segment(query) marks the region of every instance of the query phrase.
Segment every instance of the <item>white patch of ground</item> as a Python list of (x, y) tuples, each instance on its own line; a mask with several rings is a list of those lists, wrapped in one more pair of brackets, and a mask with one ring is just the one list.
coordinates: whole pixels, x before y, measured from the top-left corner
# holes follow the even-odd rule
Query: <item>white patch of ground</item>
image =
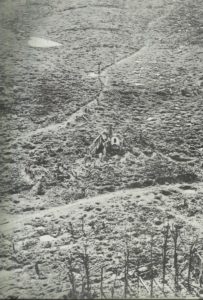
[(59, 47), (63, 45), (61, 44), (60, 43), (49, 40), (42, 38), (34, 37), (30, 37), (29, 42), (28, 40), (28, 45), (35, 48), (48, 48)]

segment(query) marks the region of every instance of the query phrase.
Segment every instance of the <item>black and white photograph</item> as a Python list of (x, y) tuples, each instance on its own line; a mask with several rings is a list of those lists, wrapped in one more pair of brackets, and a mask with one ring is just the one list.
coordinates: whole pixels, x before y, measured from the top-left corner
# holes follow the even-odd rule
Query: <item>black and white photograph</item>
[(203, 0), (0, 0), (0, 299), (203, 299)]

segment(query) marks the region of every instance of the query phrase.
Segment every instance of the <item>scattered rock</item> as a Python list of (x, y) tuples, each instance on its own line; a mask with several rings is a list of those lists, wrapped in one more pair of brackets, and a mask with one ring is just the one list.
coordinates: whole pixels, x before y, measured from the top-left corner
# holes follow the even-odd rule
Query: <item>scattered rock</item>
[(163, 223), (161, 219), (157, 218), (155, 218), (154, 221), (155, 225), (161, 225)]

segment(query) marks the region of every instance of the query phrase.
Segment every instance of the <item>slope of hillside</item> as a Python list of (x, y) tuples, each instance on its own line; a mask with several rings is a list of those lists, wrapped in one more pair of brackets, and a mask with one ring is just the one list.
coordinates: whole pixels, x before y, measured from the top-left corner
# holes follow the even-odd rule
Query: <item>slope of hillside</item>
[[(104, 267), (103, 290), (107, 298), (111, 297), (111, 290), (117, 273), (117, 283), (115, 289), (115, 297), (123, 297), (126, 244), (130, 252), (129, 279), (129, 284), (135, 291), (128, 294), (128, 298), (136, 297), (136, 276), (131, 276), (136, 270), (139, 261), (140, 275), (148, 287), (148, 291), (140, 285), (140, 297), (149, 297), (150, 281), (148, 277), (150, 260), (150, 239), (153, 232), (153, 256), (156, 273), (156, 281), (162, 287), (162, 247), (164, 239), (164, 230), (168, 222), (172, 231), (172, 225), (179, 225), (180, 233), (178, 249), (178, 256), (179, 270), (183, 269), (180, 280), (180, 289), (176, 296), (182, 297), (197, 297), (198, 289), (198, 281), (196, 277), (191, 278), (192, 289), (190, 293), (187, 289), (187, 277), (188, 255), (191, 243), (197, 238), (200, 254), (203, 250), (202, 243), (203, 239), (202, 202), (203, 190), (202, 185), (195, 185), (168, 185), (160, 187), (127, 190), (86, 199), (79, 200), (73, 203), (49, 209), (44, 211), (24, 214), (14, 218), (5, 215), (3, 226), (1, 223), (1, 242), (4, 246), (1, 250), (2, 264), (0, 273), (1, 277), (1, 296), (10, 296), (14, 295), (20, 298), (45, 298), (60, 299), (64, 297), (68, 297), (71, 287), (69, 276), (70, 268), (68, 261), (72, 254), (74, 273), (78, 291), (81, 290), (81, 278), (83, 274), (80, 259), (86, 248), (89, 258), (89, 264), (91, 288), (95, 293), (95, 297), (100, 297), (101, 268)], [(168, 269), (166, 273), (167, 282), (164, 293), (158, 286), (154, 286), (154, 295), (158, 297), (174, 297), (173, 240), (171, 232), (168, 243)]]
[[(194, 3), (177, 1), (154, 1), (106, 3), (100, 6), (95, 0), (84, 6), (78, 5), (68, 6), (63, 2), (58, 7), (51, 2), (43, 7), (38, 14), (39, 6), (36, 1), (27, 6), (21, 1), (15, 15), (19, 16), (18, 27), (12, 27), (16, 19), (10, 20), (6, 14), (3, 24), (4, 39), (11, 37), (2, 49), (2, 58), (7, 55), (5, 75), (7, 85), (3, 92), (2, 102), (3, 108), (1, 138), (5, 141), (2, 146), (2, 192), (9, 193), (9, 198), (28, 199), (35, 196), (35, 186), (39, 184), (40, 178), (45, 175), (44, 189), (50, 200), (56, 204), (119, 188), (150, 185), (158, 183), (202, 180), (202, 118), (201, 27), (201, 6), (199, 0)], [(85, 158), (89, 146), (99, 132), (108, 126), (112, 124), (115, 131), (125, 138), (126, 146), (124, 157), (111, 159), (98, 166), (94, 158), (87, 163)], [(27, 40), (29, 35), (43, 36), (62, 43), (63, 47), (55, 49), (38, 49), (28, 47)], [(101, 90), (97, 76), (88, 76), (97, 71), (99, 61), (101, 62), (103, 86)], [(64, 167), (63, 174), (56, 175), (59, 164)], [(12, 211), (17, 206), (9, 201), (7, 208)], [(15, 47), (7, 49), (6, 45), (15, 45)], [(19, 203), (17, 210), (24, 208)], [(41, 204), (45, 201), (42, 195)], [(28, 18), (32, 11), (32, 19)]]

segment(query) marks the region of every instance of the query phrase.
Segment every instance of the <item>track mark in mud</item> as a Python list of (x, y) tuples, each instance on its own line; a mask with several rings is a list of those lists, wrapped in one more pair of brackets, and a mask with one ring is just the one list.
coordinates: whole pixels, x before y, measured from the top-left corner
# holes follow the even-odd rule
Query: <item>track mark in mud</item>
[(76, 28), (71, 28), (64, 30), (67, 31), (85, 31), (89, 30), (100, 31), (118, 31), (120, 30), (116, 28), (102, 27), (78, 27)]
[(108, 4), (110, 5), (105, 4), (107, 5), (101, 4), (97, 4), (99, 5), (94, 4), (96, 5), (90, 5), (90, 7), (96, 7), (108, 9), (115, 9), (122, 10), (125, 9), (118, 6), (112, 5)]
[[(168, 160), (168, 161), (177, 163), (177, 161), (168, 155), (164, 154), (160, 151), (158, 150), (154, 150), (155, 152), (156, 153), (162, 157)], [(192, 157), (189, 161), (192, 162), (196, 162), (200, 159), (196, 158), (192, 159)], [(179, 163), (186, 164), (188, 163), (188, 160), (186, 161), (179, 161)]]
[(63, 11), (74, 10), (81, 9), (89, 7), (87, 5), (83, 5), (81, 6), (71, 6), (64, 9), (60, 11), (62, 11), (65, 12)]
[(196, 192), (196, 188), (195, 188), (190, 185), (183, 185), (179, 187), (180, 189), (184, 191), (191, 190), (195, 190)]
[[(178, 219), (182, 221), (188, 225), (189, 225), (194, 228), (198, 229), (201, 234), (203, 234), (203, 226), (202, 226), (203, 224), (197, 222), (197, 220), (196, 220), (191, 219), (190, 221), (188, 216), (187, 218), (176, 210), (170, 207), (170, 214), (172, 214), (176, 220), (177, 219)], [(166, 209), (166, 207), (163, 207), (159, 206), (159, 210), (163, 211), (164, 213)]]
[(103, 68), (102, 68), (100, 76), (103, 86), (101, 90), (100, 91), (98, 98), (90, 101), (85, 104), (68, 117), (66, 120), (60, 123), (55, 124), (51, 124), (45, 127), (37, 129), (33, 131), (31, 131), (22, 135), (16, 139), (15, 138), (15, 142), (20, 140), (24, 140), (30, 138), (35, 135), (40, 135), (38, 134), (46, 133), (50, 131), (55, 132), (66, 127), (68, 125), (66, 124), (74, 123), (77, 117), (82, 116), (84, 113), (84, 109), (87, 108), (91, 108), (96, 105), (103, 99), (103, 95), (104, 89), (107, 85), (108, 83), (109, 77), (107, 73), (109, 70), (123, 63), (137, 54), (142, 48), (134, 52), (129, 55), (123, 57), (119, 60)]
[[(109, 75), (106, 73), (112, 69), (125, 63), (127, 63), (139, 53), (148, 46), (145, 43), (145, 45), (135, 51), (134, 51), (129, 54), (124, 56), (111, 64), (104, 67), (101, 70), (100, 76), (98, 76), (102, 82), (102, 86), (98, 96), (97, 99), (92, 100), (83, 105), (82, 107), (77, 110), (72, 114), (64, 121), (60, 123), (55, 124), (51, 124), (45, 127), (34, 130), (22, 135), (16, 139), (15, 139), (14, 143), (15, 142), (19, 140), (24, 140), (38, 134), (46, 133), (50, 131), (55, 132), (66, 127), (68, 125), (66, 124), (74, 123), (77, 117), (82, 116), (84, 113), (84, 109), (87, 108), (91, 108), (98, 104), (103, 98), (103, 96), (104, 88), (107, 87), (109, 79)], [(164, 15), (163, 15), (158, 18), (148, 23), (146, 31), (147, 33), (147, 31), (153, 23), (164, 17)], [(86, 5), (82, 6), (76, 7), (71, 7), (67, 8), (67, 10), (83, 8), (84, 8), (88, 7)]]
[[(107, 203), (112, 200), (120, 201), (120, 198), (124, 199), (127, 196), (133, 197), (135, 200), (137, 196), (144, 195), (146, 198), (152, 191), (152, 193), (157, 190), (153, 187), (149, 187), (146, 192), (146, 188), (132, 189), (127, 189), (110, 193), (103, 195), (99, 195), (94, 197), (81, 199), (73, 203), (68, 204), (49, 208), (43, 211), (34, 211), (31, 213), (15, 215), (15, 219), (11, 216), (5, 216), (4, 218), (5, 220), (0, 229), (0, 232), (4, 233), (11, 231), (15, 228), (16, 230), (20, 227), (26, 225), (25, 223), (36, 217), (39, 218), (54, 215), (56, 219), (60, 216), (70, 214), (72, 210), (73, 212), (78, 211), (78, 215), (83, 212), (77, 209), (81, 205), (86, 206), (95, 205), (95, 203), (100, 203), (105, 206), (105, 200)], [(199, 230), (199, 232), (203, 233), (203, 228), (201, 222), (203, 221), (192, 218), (187, 218), (178, 211), (172, 207), (167, 205), (162, 206), (160, 205), (156, 208), (166, 213), (166, 209), (173, 215), (175, 219), (178, 219), (191, 226)], [(194, 184), (189, 187), (194, 189), (198, 189), (201, 193), (202, 188), (199, 184)], [(166, 188), (167, 191), (170, 190), (170, 186), (174, 191), (174, 187), (176, 187), (178, 191), (180, 187), (179, 185), (167, 185)], [(162, 186), (162, 190), (165, 188)], [(143, 202), (141, 205), (145, 205)]]

